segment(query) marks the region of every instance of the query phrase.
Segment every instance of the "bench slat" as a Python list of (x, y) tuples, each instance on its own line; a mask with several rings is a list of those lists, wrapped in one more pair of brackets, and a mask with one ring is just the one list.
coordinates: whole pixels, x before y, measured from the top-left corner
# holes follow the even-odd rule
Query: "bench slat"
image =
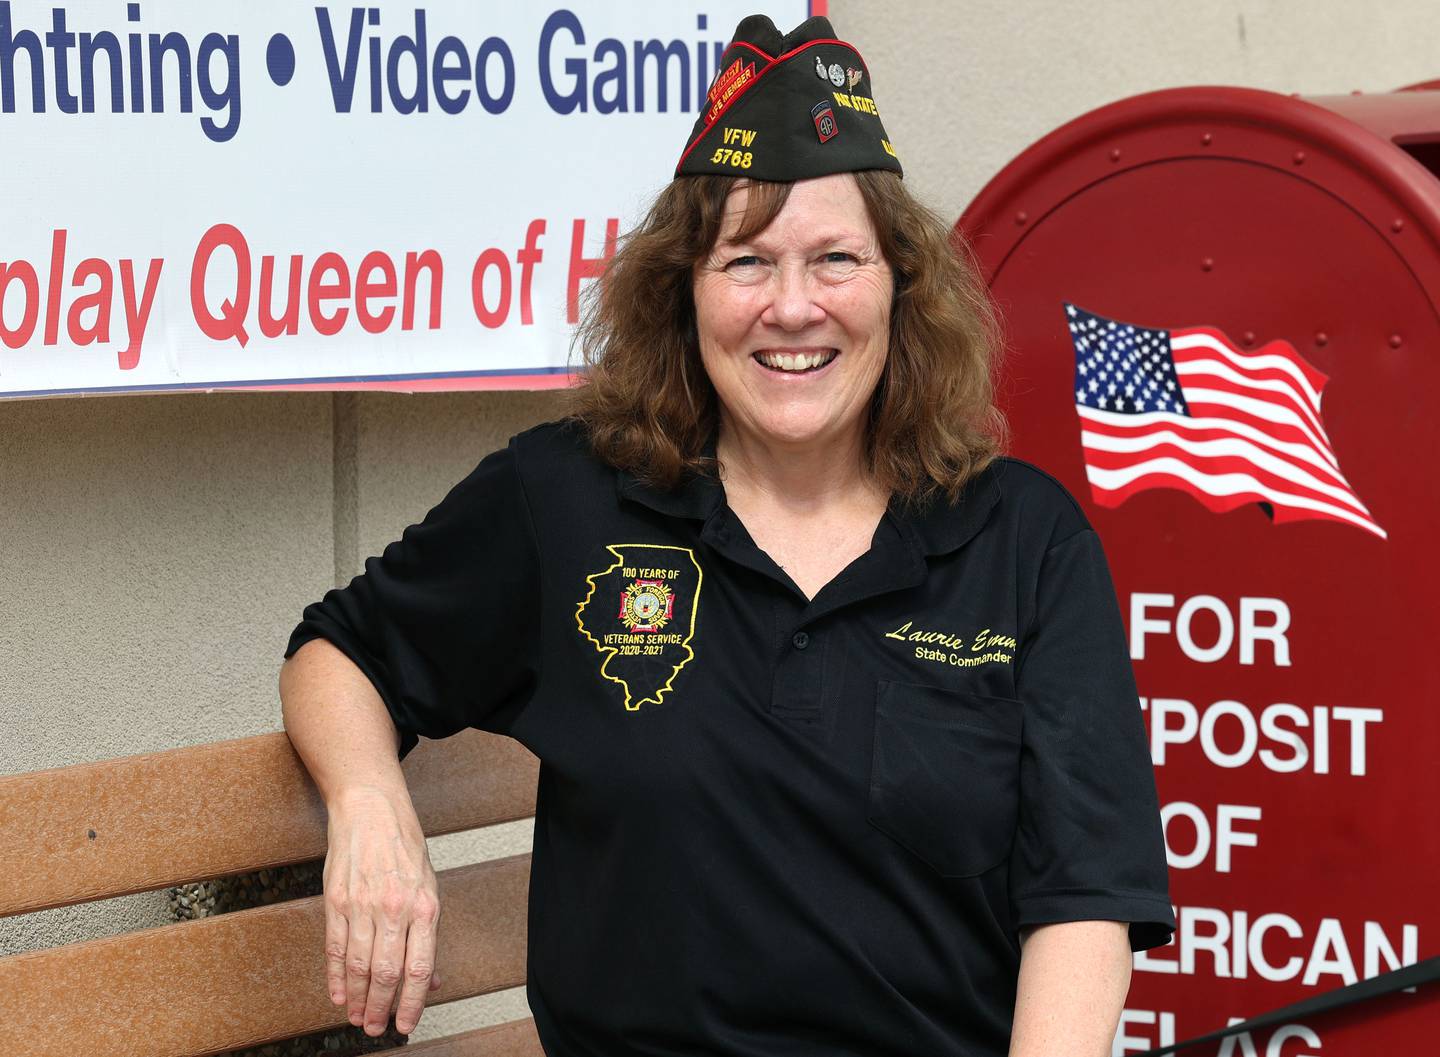
[[(324, 916), (322, 897), (317, 896), (0, 959), (0, 1023), (12, 1026), (5, 1049), (13, 1057), (69, 1057), (77, 1053), (103, 1053), (110, 1057), (192, 1057), (261, 1044), (348, 1024), (344, 1008), (332, 1005), (326, 993), (323, 956)], [(442, 911), (437, 943), (437, 967), (445, 986), (430, 995), (427, 1005), (470, 997), (525, 983), (528, 854), (455, 868), (438, 874)], [(527, 1054), (507, 1035), (501, 1049), (456, 1052)]]
[(545, 1057), (532, 1019), (527, 1018), (444, 1037), (382, 1051), (373, 1057), (484, 1057)]
[[(0, 848), (14, 849), (0, 874), (0, 917), (322, 858), (327, 848), (325, 806), (284, 731), (263, 735), (0, 778)], [(439, 742), (422, 742), (401, 764), (426, 835), (456, 832), (533, 815), (538, 762), (526, 749), (510, 739), (473, 729)]]

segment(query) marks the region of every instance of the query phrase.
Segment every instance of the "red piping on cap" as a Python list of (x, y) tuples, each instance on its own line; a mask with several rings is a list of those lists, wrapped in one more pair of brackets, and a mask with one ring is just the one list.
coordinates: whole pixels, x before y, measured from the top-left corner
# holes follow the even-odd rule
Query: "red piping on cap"
[(744, 88), (729, 100), (723, 108), (705, 126), (684, 151), (675, 168), (676, 174), (695, 147), (733, 106), (759, 83), (766, 74), (810, 47), (821, 44), (842, 46), (851, 50), (864, 68), (868, 77), (868, 67), (856, 48), (848, 42), (836, 39), (824, 38), (806, 42), (784, 54), (773, 58), (757, 47), (744, 41), (733, 41), (726, 50), (737, 46), (748, 48), (771, 62)]
[(729, 47), (743, 47), (748, 48), (769, 62), (775, 61), (775, 57), (770, 55), (749, 42), (741, 41), (733, 41)]

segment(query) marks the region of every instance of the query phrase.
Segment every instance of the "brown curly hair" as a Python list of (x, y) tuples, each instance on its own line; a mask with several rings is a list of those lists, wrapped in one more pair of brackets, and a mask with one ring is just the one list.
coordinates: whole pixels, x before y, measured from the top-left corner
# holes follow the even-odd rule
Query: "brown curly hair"
[[(701, 452), (718, 421), (717, 397), (700, 360), (693, 293), (694, 267), (711, 253), (721, 231), (727, 197), (743, 177), (700, 175), (676, 178), (662, 190), (639, 226), (624, 236), (600, 279), (585, 291), (583, 318), (574, 338), (583, 356), (583, 383), (570, 391), (567, 417), (583, 422), (596, 455), (662, 489), (676, 486), (686, 473), (716, 474), (717, 468)], [(941, 491), (954, 503), (965, 483), (998, 456), (1008, 439), (1008, 425), (993, 401), (1000, 346), (997, 316), (969, 251), (938, 215), (911, 196), (895, 173), (875, 170), (853, 173), (895, 283), (888, 354), (869, 408), (865, 433), (866, 470), (883, 486), (914, 503)], [(740, 242), (764, 230), (783, 209), (793, 183), (750, 181), (746, 213), (733, 239)]]

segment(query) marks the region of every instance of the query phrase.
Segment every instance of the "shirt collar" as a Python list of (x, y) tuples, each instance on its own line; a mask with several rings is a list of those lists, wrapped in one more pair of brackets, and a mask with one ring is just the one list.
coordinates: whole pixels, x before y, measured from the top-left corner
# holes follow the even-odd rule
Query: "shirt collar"
[(911, 508), (902, 505), (898, 497), (892, 497), (889, 511), (903, 531), (925, 555), (941, 555), (958, 549), (979, 533), (990, 517), (1001, 496), (999, 480), (999, 460), (995, 460), (982, 471), (968, 480), (954, 504), (943, 495), (933, 498), (923, 507)]
[[(1001, 497), (997, 460), (966, 483), (957, 502), (952, 504), (942, 495), (917, 508), (904, 503), (893, 495), (887, 511), (898, 527), (918, 552), (928, 555), (940, 555), (960, 548), (981, 530)], [(684, 481), (673, 489), (665, 490), (646, 484), (628, 470), (617, 470), (617, 490), (619, 494), (667, 515), (706, 521), (725, 504), (724, 489), (717, 479), (703, 475), (688, 475)], [(713, 431), (702, 450), (705, 455), (713, 458), (716, 453), (716, 436)]]
[[(621, 497), (633, 499), (664, 514), (705, 521), (725, 503), (723, 487), (717, 479), (705, 475), (689, 474), (676, 488), (665, 490), (645, 483), (628, 470), (619, 469), (616, 476), (617, 490)], [(702, 454), (712, 458), (716, 455), (717, 434), (713, 431), (702, 448)]]

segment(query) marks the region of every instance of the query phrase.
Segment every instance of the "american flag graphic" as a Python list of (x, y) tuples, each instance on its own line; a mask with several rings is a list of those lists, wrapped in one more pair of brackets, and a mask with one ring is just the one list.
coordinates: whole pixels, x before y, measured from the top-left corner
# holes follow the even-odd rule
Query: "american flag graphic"
[(1115, 508), (1136, 492), (1156, 488), (1180, 489), (1217, 514), (1256, 501), (1277, 523), (1318, 518), (1349, 523), (1383, 538), (1387, 536), (1344, 478), (1321, 421), (1321, 395), (1328, 378), (1304, 360), (1288, 341), (1274, 340), (1252, 352), (1241, 352), (1216, 328), (1152, 329), (1108, 319), (1066, 303), (1067, 321), (1076, 356), (1075, 395), (1087, 475), (1096, 503)]

